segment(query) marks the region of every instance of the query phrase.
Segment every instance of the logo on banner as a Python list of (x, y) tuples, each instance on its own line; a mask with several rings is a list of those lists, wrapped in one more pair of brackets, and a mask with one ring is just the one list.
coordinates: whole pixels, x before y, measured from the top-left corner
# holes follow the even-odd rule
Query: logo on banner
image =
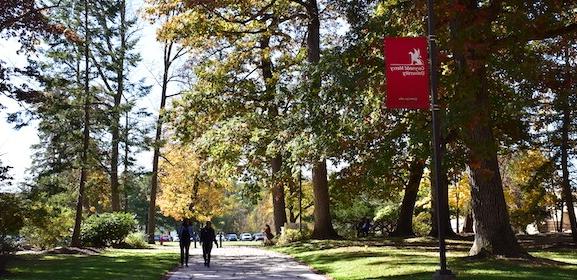
[(411, 64), (414, 65), (423, 65), (422, 59), (421, 57), (420, 50), (418, 49), (413, 49), (413, 51), (411, 52), (409, 52), (409, 54), (411, 58)]
[(425, 68), (421, 54), (421, 50), (413, 47), (413, 50), (408, 52), (408, 56), (407, 56), (409, 63), (405, 64), (390, 64), (390, 72), (400, 72), (403, 77), (410, 76), (426, 76)]

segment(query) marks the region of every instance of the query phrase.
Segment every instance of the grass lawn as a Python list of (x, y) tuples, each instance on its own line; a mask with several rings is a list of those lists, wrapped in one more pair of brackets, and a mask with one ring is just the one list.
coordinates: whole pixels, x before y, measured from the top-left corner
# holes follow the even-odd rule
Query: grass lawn
[(178, 265), (179, 257), (178, 249), (172, 243), (165, 246), (155, 246), (151, 249), (108, 249), (98, 255), (33, 255), (29, 254), (19, 255), (8, 265), (10, 274), (0, 278), (9, 280), (40, 279), (49, 279), (53, 280), (64, 279), (82, 279), (99, 280), (120, 279), (159, 280), (165, 273)]
[[(274, 248), (274, 250), (291, 255), (313, 267), (320, 272), (327, 274), (335, 280), (348, 279), (421, 279), (430, 280), (434, 272), (438, 267), (438, 254), (434, 240), (425, 238), (417, 238), (408, 240), (370, 241), (315, 241), (300, 243), (294, 245)], [(566, 263), (564, 264), (543, 260), (530, 261), (520, 260), (490, 259), (486, 260), (473, 260), (465, 258), (470, 242), (466, 241), (448, 241), (450, 249), (448, 256), (448, 268), (457, 273), (458, 279), (485, 280), (512, 279), (562, 279), (573, 280), (577, 279), (577, 250), (568, 250), (546, 251), (542, 250), (531, 252), (533, 256)]]

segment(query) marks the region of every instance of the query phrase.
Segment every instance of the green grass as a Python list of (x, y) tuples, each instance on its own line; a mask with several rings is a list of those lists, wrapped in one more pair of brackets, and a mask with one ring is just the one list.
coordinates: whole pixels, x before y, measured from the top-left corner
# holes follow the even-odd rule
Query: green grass
[(179, 256), (177, 250), (156, 247), (152, 249), (109, 249), (96, 256), (76, 255), (20, 255), (8, 265), (10, 274), (0, 278), (9, 280), (42, 279), (56, 280), (61, 279), (82, 279), (99, 280), (120, 279), (159, 280), (168, 271), (177, 266)]
[[(335, 280), (372, 279), (423, 279), (430, 280), (434, 272), (438, 267), (438, 254), (433, 242), (421, 239), (416, 239), (405, 241), (371, 242), (364, 247), (363, 242), (345, 241), (315, 241), (274, 248), (274, 250), (291, 255), (313, 267), (320, 272), (327, 274)], [(468, 245), (466, 241), (449, 241), (451, 250), (448, 254), (448, 268), (457, 273), (458, 279), (483, 280), (514, 279), (577, 279), (577, 252), (573, 250), (550, 252), (544, 251), (532, 252), (533, 256), (550, 259), (568, 264), (556, 263), (544, 260), (528, 261), (520, 260), (491, 259), (474, 261), (465, 257), (467, 253), (465, 249)]]

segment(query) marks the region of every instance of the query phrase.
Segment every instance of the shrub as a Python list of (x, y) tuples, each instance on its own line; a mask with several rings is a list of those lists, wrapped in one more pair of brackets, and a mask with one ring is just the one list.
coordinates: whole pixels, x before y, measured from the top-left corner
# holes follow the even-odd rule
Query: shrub
[(431, 220), (431, 216), (430, 212), (426, 211), (423, 211), (416, 216), (413, 221), (413, 225), (414, 233), (418, 236), (424, 236), (428, 235), (432, 228), (431, 225), (432, 224)]
[(299, 230), (300, 229), (297, 229), (285, 228), (280, 236), (277, 241), (279, 245), (284, 245), (295, 242), (304, 240), (309, 239), (311, 234), (310, 230), (307, 227), (303, 227), (302, 235)]
[(57, 246), (64, 246), (69, 243), (70, 231), (74, 224), (74, 211), (71, 209), (46, 203), (34, 203), (30, 208), (30, 213), (27, 218), (26, 225), (22, 228), (21, 233), (25, 238), (29, 245), (43, 249), (51, 248)]
[(140, 231), (136, 232), (133, 232), (128, 234), (124, 240), (124, 244), (127, 248), (136, 249), (145, 249), (149, 247), (147, 243), (147, 237), (145, 233)]
[(137, 223), (133, 215), (134, 214), (115, 212), (117, 213), (107, 213), (89, 216), (84, 222), (81, 229), (81, 238), (84, 244), (99, 247), (114, 245), (118, 245), (132, 232), (136, 229)]
[(2, 208), (0, 212), (0, 275), (4, 273), (6, 264), (8, 257), (14, 253), (17, 249), (14, 238), (9, 235), (17, 235), (19, 230), (22, 228), (24, 222), (25, 210), (23, 201), (17, 196), (13, 194), (0, 193), (0, 204)]

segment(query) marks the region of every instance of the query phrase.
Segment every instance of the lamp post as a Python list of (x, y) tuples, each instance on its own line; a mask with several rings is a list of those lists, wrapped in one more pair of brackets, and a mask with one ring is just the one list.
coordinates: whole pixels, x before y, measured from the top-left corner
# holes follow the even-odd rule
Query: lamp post
[(433, 276), (433, 280), (443, 280), (456, 279), (456, 277), (451, 271), (447, 269), (446, 256), (446, 248), (445, 239), (446, 225), (443, 219), (444, 215), (440, 212), (445, 210), (441, 205), (443, 202), (441, 188), (440, 181), (441, 158), (440, 151), (440, 132), (439, 113), (440, 109), (438, 104), (437, 85), (437, 71), (436, 66), (437, 62), (436, 51), (436, 35), (434, 34), (435, 24), (433, 0), (428, 0), (427, 4), (428, 12), (428, 33), (430, 65), (431, 107), (432, 114), (433, 146), (433, 183), (436, 190), (437, 196), (436, 210), (437, 214), (437, 223), (439, 244), (440, 264), (440, 269), (435, 272)]

